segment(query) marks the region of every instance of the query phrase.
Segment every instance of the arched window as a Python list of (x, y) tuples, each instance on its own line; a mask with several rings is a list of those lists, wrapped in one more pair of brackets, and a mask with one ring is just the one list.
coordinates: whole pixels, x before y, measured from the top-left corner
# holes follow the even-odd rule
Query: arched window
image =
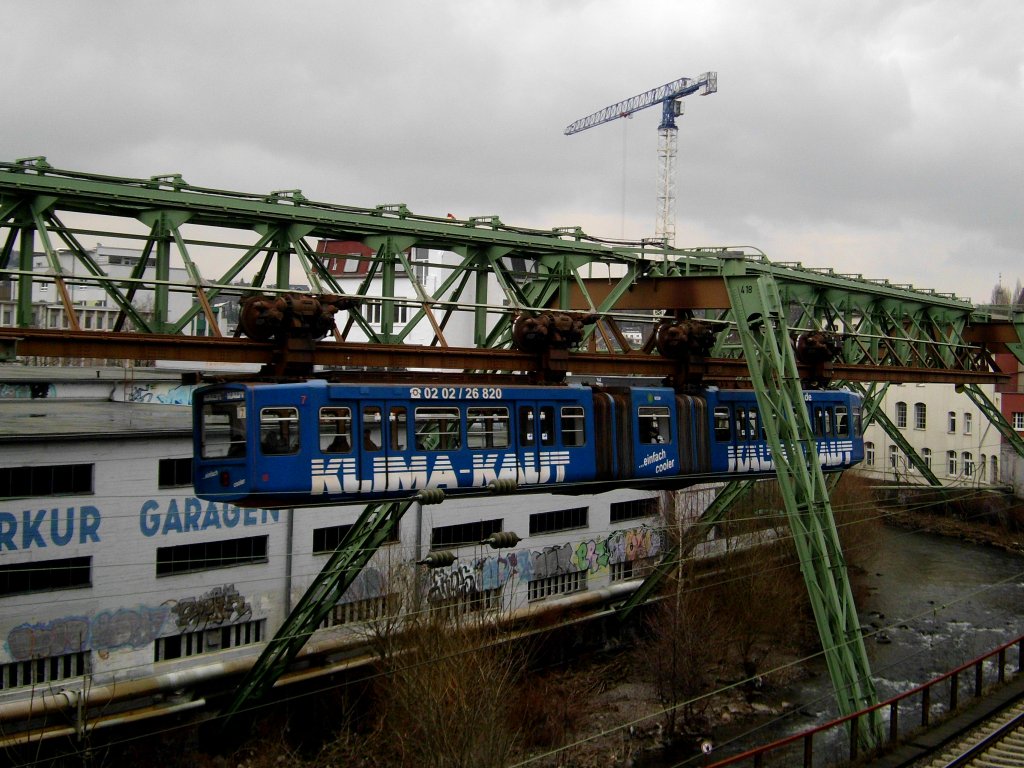
[(873, 442), (865, 442), (865, 464), (868, 466), (874, 466), (875, 462), (875, 446)]
[(929, 470), (932, 469), (932, 450), (929, 448), (923, 448), (921, 454), (925, 465)]
[(889, 445), (889, 462), (890, 468), (895, 469), (897, 468), (898, 456), (898, 447), (895, 445)]
[(907, 403), (900, 401), (895, 404), (895, 416), (896, 426), (899, 428), (906, 428), (907, 424)]
[(957, 455), (956, 451), (951, 450), (947, 452), (947, 474), (950, 476), (957, 476)]
[(997, 456), (993, 455), (990, 459), (990, 483), (999, 483), (998, 464), (998, 460)]
[(927, 423), (927, 408), (925, 403), (919, 402), (914, 404), (914, 419), (915, 429), (926, 429)]
[(970, 477), (974, 475), (975, 467), (972, 453), (968, 452), (962, 452), (963, 470), (965, 476)]
[(956, 432), (956, 414), (953, 410), (948, 413), (948, 432), (952, 433)]

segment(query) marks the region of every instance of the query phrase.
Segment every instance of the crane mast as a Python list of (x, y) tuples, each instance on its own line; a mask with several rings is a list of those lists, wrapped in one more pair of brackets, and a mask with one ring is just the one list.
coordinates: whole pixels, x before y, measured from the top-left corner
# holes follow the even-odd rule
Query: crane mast
[(717, 72), (707, 72), (695, 79), (681, 78), (607, 107), (572, 123), (564, 131), (564, 135), (571, 135), (607, 122), (624, 117), (630, 117), (633, 113), (660, 103), (662, 107), (658, 146), (659, 171), (657, 193), (657, 210), (656, 237), (668, 246), (675, 245), (675, 165), (678, 143), (677, 128), (675, 118), (683, 113), (682, 98), (699, 91), (703, 95), (717, 92)]

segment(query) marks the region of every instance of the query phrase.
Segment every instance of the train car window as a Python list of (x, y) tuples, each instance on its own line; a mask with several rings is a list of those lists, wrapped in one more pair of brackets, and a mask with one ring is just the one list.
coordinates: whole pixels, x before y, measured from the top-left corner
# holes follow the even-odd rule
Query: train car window
[(273, 455), (289, 454), (297, 452), (299, 447), (299, 431), (298, 410), (292, 407), (261, 408), (260, 415), (260, 444), (264, 454)]
[(746, 413), (746, 438), (750, 440), (757, 440), (759, 435), (758, 426), (758, 410), (751, 408)]
[(813, 432), (815, 437), (822, 437), (827, 434), (824, 429), (825, 424), (824, 415), (824, 409), (820, 406), (815, 406), (813, 414)]
[(322, 407), (319, 412), (319, 440), (320, 450), (325, 453), (348, 453), (352, 450), (351, 423), (351, 409), (347, 407)]
[(379, 406), (367, 406), (363, 408), (362, 417), (363, 432), (362, 439), (363, 451), (380, 451), (382, 444), (381, 434), (382, 430), (381, 409)]
[(392, 406), (389, 417), (390, 425), (390, 446), (392, 450), (405, 451), (408, 447), (408, 420), (406, 407), (402, 406)]
[(542, 406), (540, 409), (540, 431), (541, 445), (546, 446), (551, 446), (555, 444), (555, 430), (554, 407), (550, 406)]
[(509, 444), (509, 410), (504, 407), (467, 407), (467, 448), (507, 448)]
[(519, 429), (519, 444), (523, 446), (531, 446), (535, 444), (534, 425), (534, 409), (530, 406), (520, 406), (519, 411), (518, 425)]
[(833, 413), (831, 408), (826, 408), (824, 411), (824, 435), (829, 436), (833, 435)]
[(202, 408), (201, 440), (202, 444), (201, 450), (203, 458), (242, 457), (246, 456), (246, 408), (243, 402), (204, 402)]
[(835, 413), (835, 432), (838, 437), (849, 437), (849, 426), (848, 411), (846, 405), (837, 405)]
[(665, 406), (639, 406), (638, 410), (639, 432), (639, 441), (643, 444), (652, 444), (663, 443), (671, 439), (670, 426), (670, 409)]
[(720, 442), (724, 442), (729, 441), (731, 437), (730, 418), (729, 408), (725, 406), (717, 406), (714, 411), (714, 427), (715, 439)]
[(460, 433), (461, 425), (461, 418), (459, 408), (455, 407), (426, 406), (416, 408), (414, 414), (416, 450), (428, 450), (451, 451), (460, 449), (461, 445)]
[(561, 423), (562, 443), (563, 447), (579, 447), (585, 445), (585, 426), (584, 409), (580, 406), (562, 406), (561, 411)]

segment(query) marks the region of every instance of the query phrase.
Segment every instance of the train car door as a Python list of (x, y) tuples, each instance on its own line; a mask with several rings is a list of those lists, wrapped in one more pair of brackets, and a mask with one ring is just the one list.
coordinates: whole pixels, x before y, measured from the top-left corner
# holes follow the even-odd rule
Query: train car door
[(533, 484), (552, 482), (546, 461), (542, 466), (541, 453), (548, 453), (555, 446), (555, 405), (520, 401), (516, 405), (517, 412), (518, 484)]
[(359, 423), (356, 431), (358, 450), (358, 469), (360, 481), (360, 494), (384, 493), (387, 489), (386, 424), (385, 414), (387, 414), (385, 402), (363, 400), (360, 405)]
[(672, 393), (660, 390), (633, 388), (632, 412), (634, 443), (633, 447), (634, 459), (633, 477), (640, 478), (673, 475), (679, 473), (679, 459), (676, 430), (672, 427), (676, 424), (675, 398)]
[[(305, 444), (309, 438), (304, 436), (301, 427), (302, 423), (309, 419), (310, 405), (306, 396), (291, 397), (289, 392), (289, 398), (283, 399), (274, 394), (270, 397), (254, 397), (254, 406), (258, 432), (258, 458), (255, 464), (257, 470), (253, 479), (254, 489), (261, 493), (287, 495), (308, 491), (308, 454), (312, 446)], [(296, 481), (301, 478), (305, 479), (296, 487)], [(257, 395), (263, 395), (265, 391), (259, 391)]]

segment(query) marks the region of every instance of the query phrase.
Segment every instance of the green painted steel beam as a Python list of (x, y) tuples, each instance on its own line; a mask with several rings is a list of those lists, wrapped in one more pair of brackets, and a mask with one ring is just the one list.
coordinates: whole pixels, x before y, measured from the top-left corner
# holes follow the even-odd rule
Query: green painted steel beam
[[(835, 522), (789, 335), (785, 309), (774, 278), (750, 272), (742, 260), (732, 260), (725, 265), (725, 280), (759, 407), (761, 428), (765, 432), (826, 660), (841, 714), (849, 715), (878, 702)], [(878, 742), (881, 721), (877, 719), (859, 733), (866, 748)]]
[(389, 539), (404, 514), (415, 501), (372, 504), (366, 507), (356, 522), (345, 535), (335, 551), (281, 626), (237, 688), (232, 699), (222, 712), (222, 728), (229, 733), (238, 730), (238, 718), (251, 712), (268, 693), (314, 632), (379, 548)]

